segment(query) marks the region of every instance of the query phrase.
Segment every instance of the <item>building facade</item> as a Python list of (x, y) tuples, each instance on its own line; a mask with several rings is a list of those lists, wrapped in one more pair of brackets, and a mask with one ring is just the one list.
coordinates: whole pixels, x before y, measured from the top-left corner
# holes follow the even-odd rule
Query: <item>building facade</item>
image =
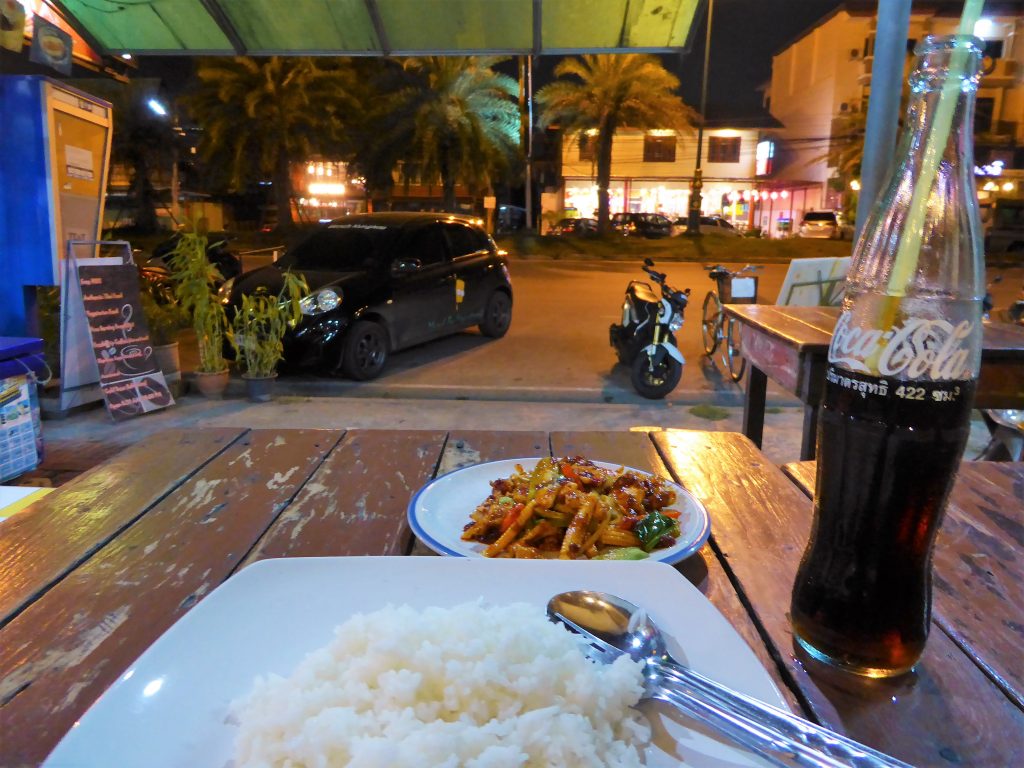
[[(766, 94), (769, 112), (784, 126), (771, 134), (776, 146), (774, 181), (806, 184), (809, 208), (840, 209), (858, 185), (857, 179), (840, 179), (827, 158), (831, 141), (858, 121), (850, 116), (866, 112), (874, 55), (877, 3), (849, 2), (822, 20), (773, 57), (771, 84)], [(983, 206), (997, 195), (1020, 195), (1019, 181), (1024, 171), (1024, 2), (990, 3), (974, 31), (985, 44), (982, 79), (976, 96), (975, 143), (979, 196)], [(915, 2), (910, 21), (904, 75), (909, 75), (915, 45), (926, 36), (955, 34), (961, 9)]]
[[(703, 181), (701, 210), (703, 214), (723, 216), (740, 229), (760, 228), (768, 237), (785, 233), (788, 219), (773, 212), (782, 212), (802, 188), (768, 181), (772, 160), (769, 147), (761, 141), (764, 130), (777, 127), (777, 123), (766, 116), (759, 121), (743, 120), (743, 127), (733, 127), (722, 121), (709, 122), (704, 129), (701, 164)], [(697, 158), (697, 134), (667, 130), (638, 130), (629, 128), (618, 130), (613, 140), (610, 190), (610, 212), (660, 212), (673, 220), (686, 217)], [(558, 192), (544, 195), (544, 211), (567, 216), (595, 217), (597, 208), (596, 166), (591, 136), (570, 137), (563, 139), (561, 157), (562, 185)]]

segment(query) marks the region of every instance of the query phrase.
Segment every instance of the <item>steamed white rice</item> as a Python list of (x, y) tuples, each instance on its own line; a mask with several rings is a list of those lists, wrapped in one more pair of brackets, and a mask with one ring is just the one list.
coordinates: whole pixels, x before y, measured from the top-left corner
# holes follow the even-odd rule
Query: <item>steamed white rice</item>
[(640, 754), (651, 734), (644, 718), (631, 708), (643, 694), (640, 666), (624, 657), (609, 665), (593, 664), (581, 654), (578, 637), (547, 620), (540, 609), (524, 604), (490, 607), (477, 601), (448, 609), (432, 608), (420, 611), (405, 606), (356, 615), (339, 627), (331, 644), (310, 654), (287, 679), (274, 675), (256, 680), (253, 691), (231, 707), (240, 724), (235, 757), (236, 768), (429, 767), (504, 768), (514, 766), (642, 766)]

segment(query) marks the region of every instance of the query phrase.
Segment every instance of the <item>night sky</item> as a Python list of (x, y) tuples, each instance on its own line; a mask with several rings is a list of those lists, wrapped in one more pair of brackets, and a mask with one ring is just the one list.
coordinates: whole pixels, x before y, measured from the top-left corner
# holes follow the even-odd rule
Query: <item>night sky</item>
[[(762, 113), (762, 94), (756, 89), (770, 79), (772, 55), (839, 5), (842, 0), (715, 0), (712, 33), (707, 117), (740, 117)], [(661, 57), (666, 67), (681, 79), (683, 100), (695, 108), (699, 105), (705, 36), (705, 13), (703, 9), (698, 15), (691, 51), (686, 54)], [(140, 57), (140, 75), (162, 77), (169, 91), (174, 92), (184, 87), (192, 68), (191, 60), (178, 57)], [(560, 57), (544, 56), (538, 59), (535, 68), (535, 90), (547, 82)]]

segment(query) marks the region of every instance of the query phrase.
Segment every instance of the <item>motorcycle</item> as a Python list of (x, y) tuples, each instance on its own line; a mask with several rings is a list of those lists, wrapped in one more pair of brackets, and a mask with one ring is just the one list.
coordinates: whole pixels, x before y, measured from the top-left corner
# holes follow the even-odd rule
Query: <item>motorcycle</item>
[[(147, 257), (137, 258), (140, 277), (149, 291), (160, 304), (169, 304), (174, 302), (174, 290), (170, 263), (174, 256), (174, 251), (180, 238), (180, 233), (175, 233), (170, 238), (154, 247), (151, 255)], [(206, 252), (207, 260), (217, 268), (220, 276), (214, 283), (214, 287), (218, 288), (225, 282), (241, 274), (241, 260), (229, 247), (230, 238), (224, 234), (209, 237)]]
[(674, 389), (680, 380), (685, 359), (679, 349), (674, 334), (682, 327), (684, 311), (688, 303), (690, 289), (677, 290), (666, 284), (666, 275), (653, 270), (654, 262), (648, 258), (644, 260), (643, 270), (660, 288), (660, 298), (647, 282), (631, 281), (627, 287), (622, 307), (622, 323), (610, 326), (610, 342), (618, 357), (619, 362), (630, 367), (632, 385), (641, 396), (650, 399), (661, 399)]

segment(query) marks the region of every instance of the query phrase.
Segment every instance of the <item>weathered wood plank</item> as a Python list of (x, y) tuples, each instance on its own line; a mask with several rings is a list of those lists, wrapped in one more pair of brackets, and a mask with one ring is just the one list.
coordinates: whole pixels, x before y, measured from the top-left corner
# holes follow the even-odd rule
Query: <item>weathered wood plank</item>
[[(812, 501), (739, 435), (730, 435), (737, 443), (730, 452), (712, 448), (705, 433), (670, 432), (655, 438), (666, 443), (669, 464), (716, 512), (713, 535), (726, 563), (778, 656), (822, 723), (915, 765), (1016, 765), (1024, 761), (1024, 715), (944, 632), (933, 628), (925, 654), (913, 673), (888, 681), (874, 681), (831, 670), (810, 660), (794, 643), (788, 615), (792, 582), (809, 534)], [(683, 462), (671, 459), (681, 449), (698, 458)]]
[(297, 556), (400, 555), (408, 553), (412, 537), (406, 516), (410, 497), (432, 477), (440, 459), (446, 436), (444, 432), (430, 431), (351, 430), (334, 450), (245, 561), (245, 565), (260, 559)]
[[(1017, 509), (1024, 509), (1024, 462), (979, 462), (972, 462), (973, 471), (977, 476), (996, 486), (1018, 502)], [(1024, 535), (1017, 535), (1015, 540), (1024, 540)]]
[(787, 341), (776, 337), (760, 329), (744, 325), (740, 327), (741, 345), (743, 354), (751, 365), (759, 369), (766, 375), (790, 392), (796, 392), (801, 379), (801, 355), (798, 348)]
[(745, 326), (756, 328), (790, 345), (798, 347), (828, 347), (833, 329), (823, 330), (810, 323), (803, 321), (802, 316), (817, 318), (819, 308), (807, 307), (797, 307), (757, 304), (755, 305), (728, 305), (727, 312), (741, 320)]
[[(239, 439), (133, 525), (0, 630), (0, 740), (6, 765), (37, 765), (99, 694), (111, 684), (160, 634), (228, 576), (320, 462), (336, 439), (336, 434), (315, 430), (253, 431)], [(108, 471), (105, 475), (112, 484), (122, 479)]]
[(1014, 323), (984, 323), (983, 328), (983, 346), (1000, 357), (1014, 357), (1018, 358), (1024, 356), (1024, 328)]
[(800, 490), (809, 497), (813, 497), (813, 492), (816, 482), (815, 478), (816, 466), (816, 461), (801, 461), (784, 464), (781, 468), (784, 473), (791, 478)]
[(141, 514), (238, 438), (245, 430), (225, 428), (202, 430), (168, 430), (144, 440), (44, 497), (23, 513), (7, 521), (0, 529), (0, 626), (63, 576), (113, 538)]
[(437, 475), (440, 475), (471, 464), (507, 459), (550, 456), (549, 438), (545, 432), (528, 432), (455, 431), (450, 434)]

